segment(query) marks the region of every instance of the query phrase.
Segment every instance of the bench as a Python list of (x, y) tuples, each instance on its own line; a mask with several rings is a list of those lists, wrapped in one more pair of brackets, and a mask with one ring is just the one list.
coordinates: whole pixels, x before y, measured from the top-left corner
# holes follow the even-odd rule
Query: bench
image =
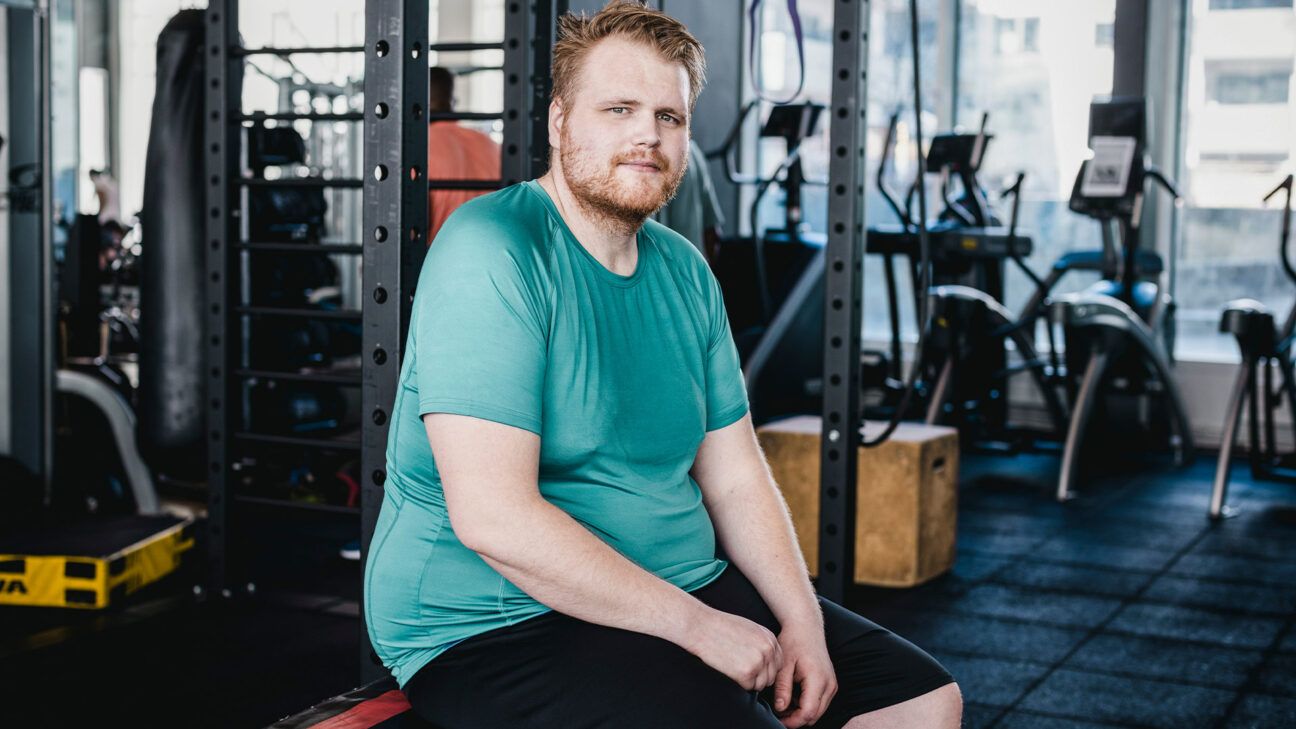
[(416, 716), (405, 697), (399, 690), (394, 679), (387, 678), (329, 699), (302, 712), (282, 719), (271, 725), (271, 729), (436, 729), (435, 725), (429, 723)]

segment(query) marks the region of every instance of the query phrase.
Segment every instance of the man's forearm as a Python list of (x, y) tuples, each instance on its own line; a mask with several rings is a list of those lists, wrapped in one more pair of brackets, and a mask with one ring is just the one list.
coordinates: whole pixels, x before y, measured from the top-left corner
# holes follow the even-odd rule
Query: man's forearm
[(540, 498), (501, 522), (511, 526), (499, 528), (473, 547), (493, 569), (538, 601), (562, 613), (589, 622), (654, 635), (688, 649), (700, 613), (709, 608), (688, 593), (646, 571), (610, 547), (565, 512)]
[(782, 625), (812, 623), (822, 627), (822, 616), (784, 499), (765, 467), (758, 472), (731, 475), (751, 480), (741, 488), (732, 490), (725, 499), (706, 502), (720, 542), (729, 558), (751, 581)]

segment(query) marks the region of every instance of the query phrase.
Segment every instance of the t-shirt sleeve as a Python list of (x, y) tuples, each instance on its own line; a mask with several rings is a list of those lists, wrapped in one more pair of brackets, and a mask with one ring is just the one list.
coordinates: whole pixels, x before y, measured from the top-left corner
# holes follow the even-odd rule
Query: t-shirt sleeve
[(510, 230), (461, 209), (448, 221), (428, 253), (418, 281), (412, 337), (416, 359), (419, 414), (447, 413), (478, 417), (540, 434), (543, 384), (546, 365), (548, 318), (539, 276), (527, 246), (509, 238)]
[(746, 387), (736, 346), (733, 339), (720, 287), (713, 274), (707, 268), (705, 275), (711, 331), (711, 338), (706, 359), (706, 431), (718, 430), (739, 420), (748, 410)]

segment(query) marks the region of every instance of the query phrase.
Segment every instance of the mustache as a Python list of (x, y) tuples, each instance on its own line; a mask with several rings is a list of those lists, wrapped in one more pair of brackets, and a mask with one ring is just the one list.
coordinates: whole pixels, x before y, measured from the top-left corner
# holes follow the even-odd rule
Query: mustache
[(670, 163), (664, 155), (658, 150), (653, 150), (649, 155), (627, 153), (619, 155), (613, 159), (613, 166), (624, 164), (650, 164), (656, 167), (662, 172), (666, 172), (670, 171), (671, 167)]

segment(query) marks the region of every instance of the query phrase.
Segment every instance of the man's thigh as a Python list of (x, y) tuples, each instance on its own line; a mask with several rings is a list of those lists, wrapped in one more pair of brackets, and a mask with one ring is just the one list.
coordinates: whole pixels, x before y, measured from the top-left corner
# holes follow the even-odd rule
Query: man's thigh
[(530, 728), (597, 729), (629, 729), (670, 727), (681, 729), (781, 729), (781, 724), (766, 704), (721, 673), (669, 641), (629, 631), (590, 624), (555, 612), (462, 642), (426, 666), (404, 688), (416, 712), (442, 729)]

